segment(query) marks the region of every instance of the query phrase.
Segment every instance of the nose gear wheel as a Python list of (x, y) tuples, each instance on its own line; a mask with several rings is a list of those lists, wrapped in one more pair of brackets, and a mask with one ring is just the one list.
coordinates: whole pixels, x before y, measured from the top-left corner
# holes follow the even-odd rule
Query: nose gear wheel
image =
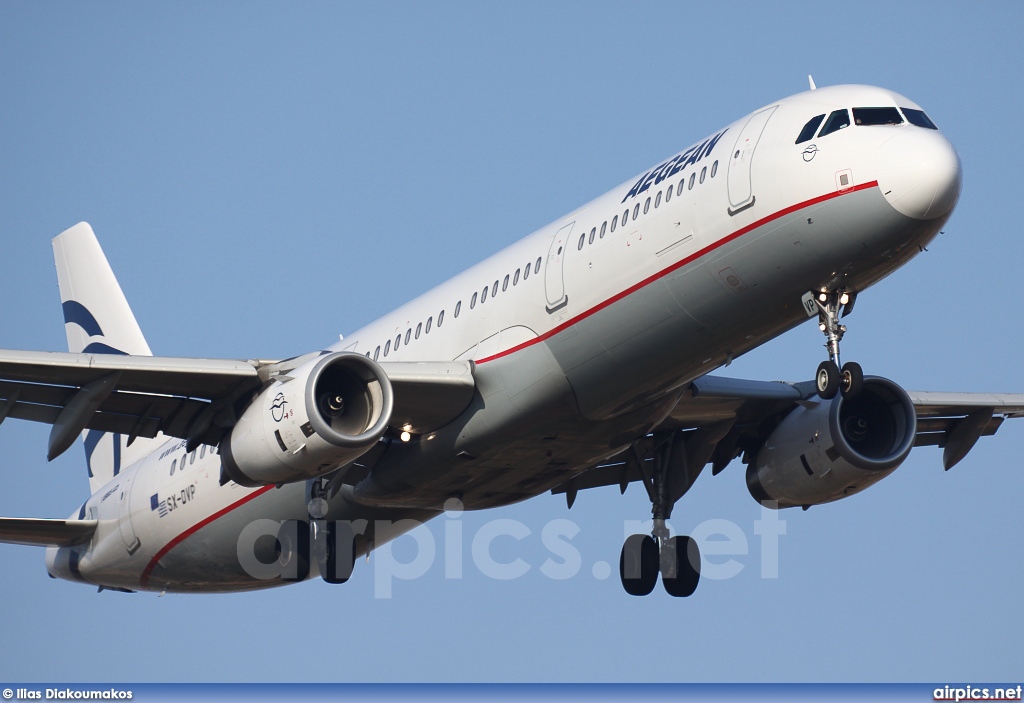
[(830, 359), (820, 364), (815, 375), (816, 386), (819, 397), (827, 401), (840, 393), (845, 399), (852, 399), (859, 394), (863, 386), (863, 371), (859, 364), (851, 362), (841, 365), (840, 352), (840, 343), (848, 328), (839, 322), (840, 318), (850, 314), (856, 301), (856, 293), (838, 289), (832, 289), (810, 294), (817, 309), (819, 318), (819, 328), (826, 337), (825, 345)]

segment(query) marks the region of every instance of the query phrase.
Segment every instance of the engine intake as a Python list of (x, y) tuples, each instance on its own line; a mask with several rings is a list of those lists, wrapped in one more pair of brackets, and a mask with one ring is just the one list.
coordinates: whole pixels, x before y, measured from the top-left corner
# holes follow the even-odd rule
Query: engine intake
[(364, 356), (350, 352), (335, 352), (310, 362), (279, 378), (261, 392), (248, 407), (220, 447), (225, 477), (247, 487), (301, 481), (322, 475), (356, 459), (370, 449), (384, 433), (391, 419), (393, 396), (390, 381), (379, 365)]
[(913, 446), (916, 433), (916, 415), (912, 401), (902, 388), (890, 380), (879, 377), (867, 377), (860, 394), (850, 401), (840, 397), (811, 406), (799, 406), (782, 420), (748, 467), (746, 475), (749, 492), (758, 502), (775, 501), (779, 508), (816, 505), (841, 499), (863, 490), (891, 473), (905, 460)]

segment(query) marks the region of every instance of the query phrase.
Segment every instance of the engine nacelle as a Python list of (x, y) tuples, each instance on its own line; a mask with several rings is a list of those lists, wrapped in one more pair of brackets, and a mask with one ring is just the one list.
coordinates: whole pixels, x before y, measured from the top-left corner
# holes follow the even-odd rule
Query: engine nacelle
[(776, 501), (779, 508), (816, 505), (838, 500), (863, 490), (891, 473), (905, 460), (913, 446), (916, 433), (916, 414), (912, 401), (901, 387), (886, 378), (867, 377), (860, 394), (851, 401), (838, 396), (830, 401), (822, 401), (812, 407), (799, 406), (785, 418), (772, 433), (747, 469), (746, 476), (749, 492), (758, 502)]
[(261, 392), (245, 411), (226, 439), (221, 442), (221, 454), (226, 477), (242, 485), (253, 486), (294, 482), (317, 477), (357, 458), (373, 447), (386, 429), (391, 419), (393, 397), (391, 383), (379, 365), (364, 356), (350, 352), (336, 352), (316, 359), (279, 378)]

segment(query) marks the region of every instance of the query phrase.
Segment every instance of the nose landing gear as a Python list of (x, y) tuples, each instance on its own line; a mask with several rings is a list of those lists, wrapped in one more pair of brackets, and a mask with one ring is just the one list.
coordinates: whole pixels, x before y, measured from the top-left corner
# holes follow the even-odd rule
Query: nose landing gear
[(852, 399), (860, 393), (863, 385), (863, 370), (857, 362), (848, 362), (841, 366), (839, 344), (848, 328), (838, 320), (851, 312), (856, 300), (856, 293), (839, 290), (824, 290), (816, 294), (810, 293), (805, 296), (805, 301), (812, 302), (819, 316), (819, 328), (824, 334), (827, 340), (825, 345), (830, 359), (819, 364), (815, 377), (817, 392), (822, 399), (831, 399), (841, 392), (846, 399)]

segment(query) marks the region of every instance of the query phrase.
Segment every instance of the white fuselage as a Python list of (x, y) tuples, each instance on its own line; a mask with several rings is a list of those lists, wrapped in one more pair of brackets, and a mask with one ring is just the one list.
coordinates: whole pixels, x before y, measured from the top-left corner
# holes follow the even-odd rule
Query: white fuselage
[[(437, 514), (446, 499), (456, 495), (471, 509), (511, 503), (551, 489), (642, 436), (672, 408), (686, 384), (806, 320), (800, 295), (823, 286), (862, 291), (909, 260), (938, 232), (959, 194), (959, 163), (951, 144), (936, 130), (911, 123), (848, 127), (796, 144), (802, 129), (814, 116), (856, 107), (920, 108), (892, 91), (863, 86), (839, 86), (799, 94), (765, 107), (719, 130), (327, 348), (362, 353), (379, 362), (474, 359), (479, 398), (458, 420), (430, 435), (388, 448), (363, 480), (343, 488), (330, 504), (330, 519), (421, 520)], [(74, 515), (100, 519), (94, 541), (82, 547), (47, 550), (50, 574), (123, 589), (240, 590), (281, 584), (278, 578), (253, 578), (239, 562), (243, 532), (257, 520), (307, 519), (308, 488), (303, 483), (257, 488), (220, 483), (220, 456), (209, 446), (187, 454), (176, 439), (119, 474)], [(376, 545), (408, 528), (377, 532)]]

